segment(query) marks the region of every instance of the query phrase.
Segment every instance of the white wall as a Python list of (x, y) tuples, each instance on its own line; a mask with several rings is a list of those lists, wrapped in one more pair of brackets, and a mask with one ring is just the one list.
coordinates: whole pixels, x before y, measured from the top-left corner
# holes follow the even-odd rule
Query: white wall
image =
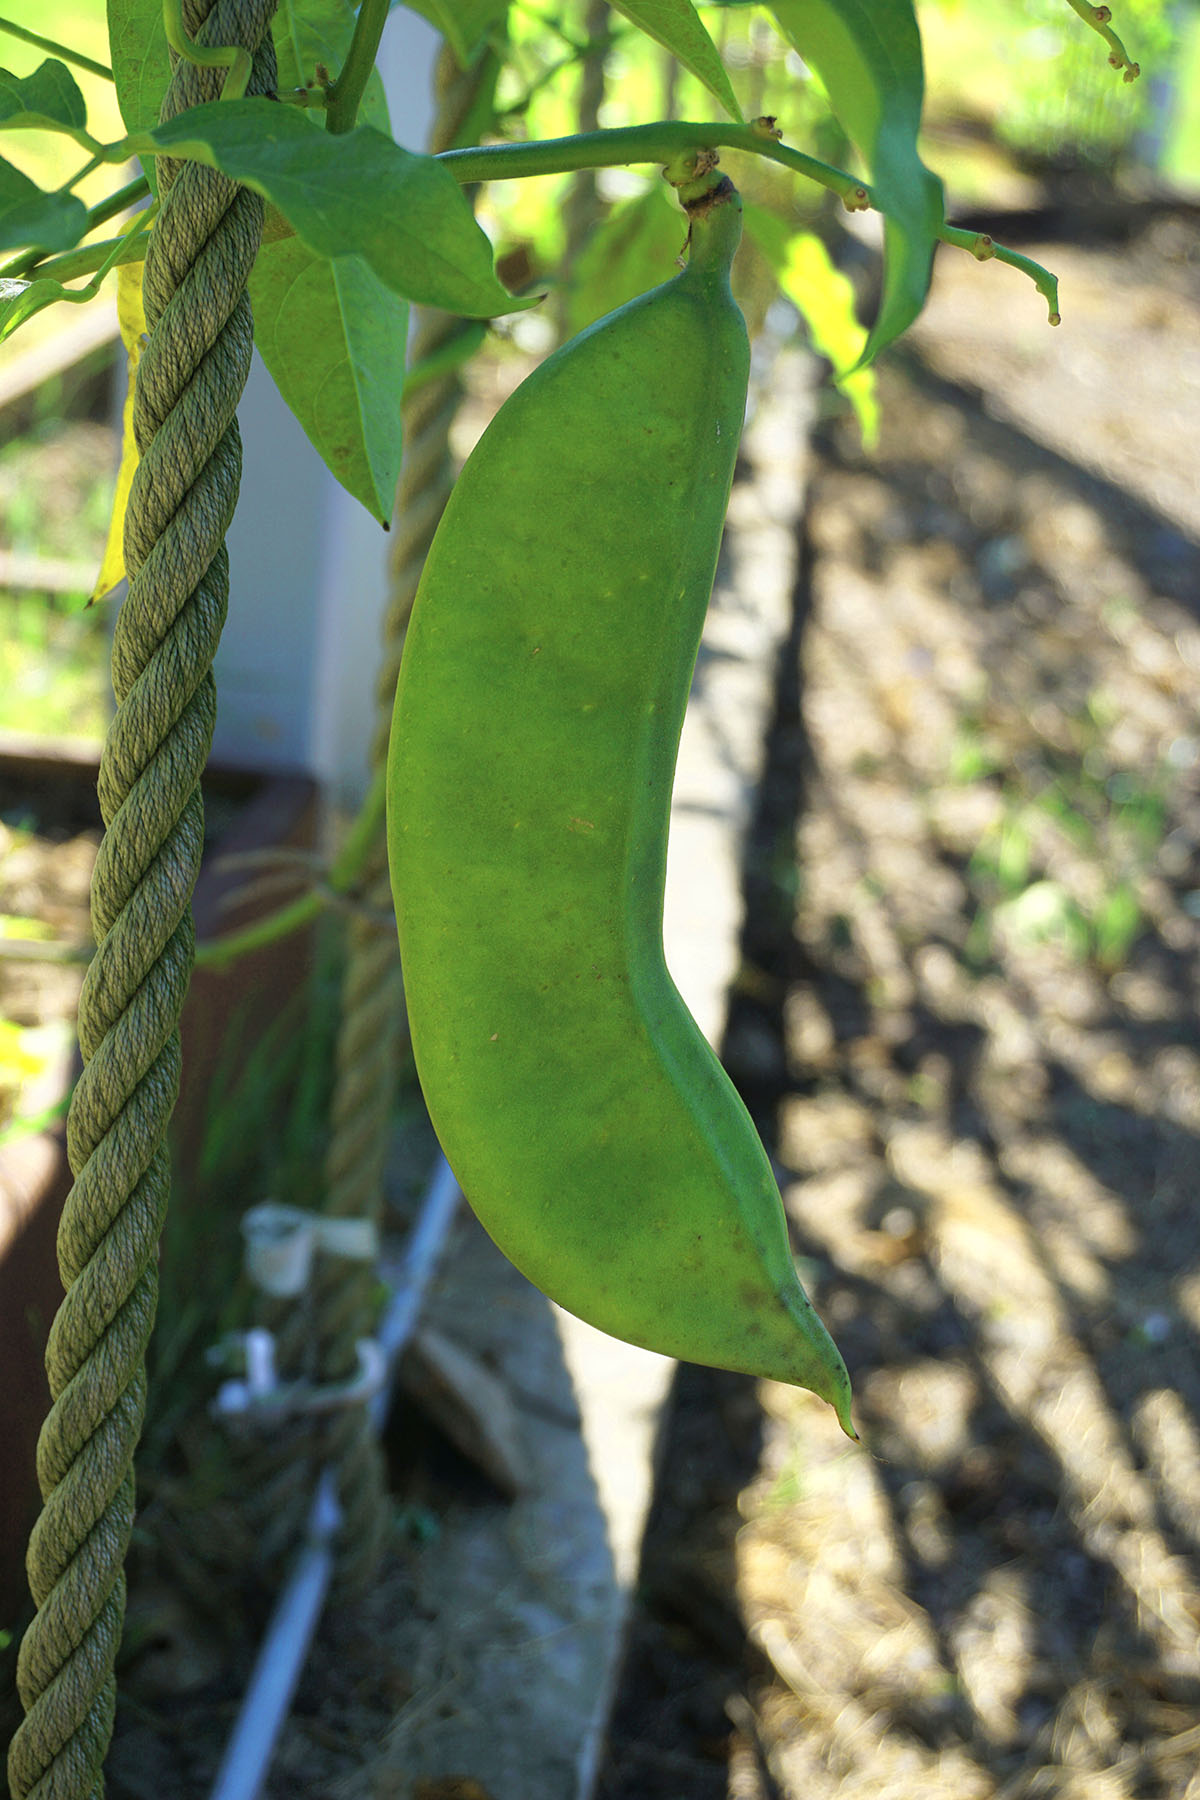
[[(382, 615), (386, 597), (387, 534), (330, 476), (278, 395), (257, 353), (239, 413), (244, 445), (244, 467), (239, 505), (228, 539), (231, 567), (230, 613), (216, 661), (218, 717), (213, 760), (253, 769), (302, 771), (316, 776), (337, 808), (352, 805), (365, 789)], [(405, 8), (391, 13), (379, 57), (395, 138), (408, 149), (423, 149), (432, 117), (432, 74), (440, 40), (429, 24)]]

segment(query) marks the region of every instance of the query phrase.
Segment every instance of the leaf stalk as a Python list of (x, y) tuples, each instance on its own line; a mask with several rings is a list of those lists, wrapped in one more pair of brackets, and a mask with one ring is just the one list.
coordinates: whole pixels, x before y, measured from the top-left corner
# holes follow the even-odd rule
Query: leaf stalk
[[(712, 162), (715, 151), (725, 147), (764, 157), (814, 181), (839, 197), (849, 211), (880, 209), (875, 190), (855, 176), (781, 142), (770, 120), (757, 120), (745, 125), (722, 122), (662, 121), (531, 142), (499, 143), (444, 151), (435, 157), (462, 186), (486, 181), (568, 173), (635, 163), (657, 163), (675, 180), (690, 160)], [(935, 229), (936, 238), (978, 256), (992, 256), (1027, 275), (1047, 301), (1052, 323), (1058, 323), (1057, 281), (1053, 275), (1027, 257), (996, 244), (986, 249), (980, 236), (942, 223)], [(37, 272), (63, 281), (91, 271), (105, 258), (104, 269), (137, 257), (121, 238), (67, 252), (40, 265)], [(135, 140), (139, 153), (153, 153), (141, 135), (109, 146), (94, 146), (108, 163), (127, 159)], [(360, 17), (385, 5), (385, 0), (363, 0)], [(350, 58), (338, 82), (345, 80)], [(165, 4), (178, 6), (180, 0), (165, 0)], [(0, 274), (18, 272), (11, 267)]]
[(389, 0), (363, 0), (359, 8), (352, 39), (342, 70), (327, 91), (326, 110), (326, 129), (332, 133), (343, 134), (354, 128), (360, 103), (374, 66), (383, 30), (389, 11)]
[(61, 60), (111, 82), (114, 78), (112, 69), (71, 48), (5, 18), (0, 18), (0, 31), (47, 52)]

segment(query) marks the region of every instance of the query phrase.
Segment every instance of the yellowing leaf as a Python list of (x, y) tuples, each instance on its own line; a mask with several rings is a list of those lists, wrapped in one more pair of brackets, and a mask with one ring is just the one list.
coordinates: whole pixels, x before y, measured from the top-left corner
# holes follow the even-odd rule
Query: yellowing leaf
[(0, 1088), (18, 1088), (25, 1079), (37, 1074), (42, 1066), (42, 1059), (28, 1050), (25, 1040), (29, 1034), (28, 1030), (0, 1016)]
[(809, 231), (793, 233), (780, 215), (752, 202), (744, 203), (745, 230), (772, 267), (784, 295), (795, 306), (807, 324), (813, 347), (830, 361), (836, 383), (852, 404), (868, 449), (877, 441), (879, 411), (873, 369), (857, 367), (869, 334), (855, 314), (853, 284), (834, 265), (822, 240)]
[(924, 93), (922, 43), (912, 0), (768, 0), (769, 9), (785, 38), (820, 78), (834, 112), (866, 163), (876, 203), (885, 218), (883, 285), (879, 311), (866, 347), (868, 360), (897, 338), (920, 312), (927, 294), (937, 233), (945, 218), (942, 185), (917, 154)]
[(117, 272), (117, 299), (119, 328), (128, 359), (128, 386), (123, 409), (121, 458), (107, 540), (98, 577), (89, 604), (108, 595), (125, 576), (123, 549), (124, 518), (130, 490), (139, 455), (133, 432), (133, 410), (137, 368), (146, 329), (142, 299), (143, 263), (119, 265)]
[(867, 447), (873, 447), (878, 437), (879, 410), (873, 367), (857, 368), (868, 334), (855, 314), (853, 283), (833, 265), (823, 241), (810, 232), (801, 232), (791, 238), (786, 261), (780, 273), (780, 288), (807, 321), (814, 347), (831, 362), (837, 385), (852, 403)]
[(18, 939), (28, 941), (46, 940), (54, 935), (52, 928), (44, 922), (27, 916), (0, 913), (0, 939)]

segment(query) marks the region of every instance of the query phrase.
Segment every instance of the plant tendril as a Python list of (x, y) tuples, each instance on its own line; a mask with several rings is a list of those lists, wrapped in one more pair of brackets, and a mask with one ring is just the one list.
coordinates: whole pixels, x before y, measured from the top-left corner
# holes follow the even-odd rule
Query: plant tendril
[(200, 68), (226, 68), (229, 72), (222, 87), (221, 99), (226, 101), (244, 98), (252, 68), (252, 58), (244, 47), (231, 45), (221, 46), (201, 45), (188, 34), (183, 17), (181, 0), (163, 0), (164, 29), (169, 45), (184, 60)]
[(1110, 23), (1112, 16), (1111, 8), (1106, 4), (1092, 5), (1089, 0), (1067, 0), (1067, 4), (1088, 26), (1104, 39), (1110, 50), (1108, 61), (1112, 67), (1123, 71), (1123, 80), (1128, 84), (1140, 76), (1140, 64), (1130, 59), (1122, 41), (1112, 29)]

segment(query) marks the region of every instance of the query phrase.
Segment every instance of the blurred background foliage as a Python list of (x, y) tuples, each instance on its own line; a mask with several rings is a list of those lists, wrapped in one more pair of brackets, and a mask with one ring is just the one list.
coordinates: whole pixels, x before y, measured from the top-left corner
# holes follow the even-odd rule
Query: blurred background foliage
[[(1036, 205), (1044, 179), (1062, 175), (1103, 185), (1171, 184), (1185, 193), (1200, 191), (1200, 8), (1191, 0), (1123, 0), (1115, 22), (1143, 66), (1143, 80), (1126, 86), (1107, 64), (1103, 43), (1060, 0), (923, 0), (918, 8), (927, 64), (926, 158), (946, 182), (950, 210)], [(46, 381), (7, 405), (0, 384), (0, 542), (10, 556), (0, 575), (0, 729), (98, 736), (105, 722), (104, 609), (82, 610), (103, 539), (114, 474), (103, 377), (116, 352), (112, 344), (92, 353), (87, 366)], [(542, 354), (555, 341), (662, 279), (685, 247), (679, 212), (653, 172), (616, 169), (494, 184), (481, 195), (480, 212), (510, 286), (549, 286), (552, 304), (498, 324), (491, 334), (491, 354)], [(535, 138), (665, 116), (713, 118), (717, 105), (697, 81), (619, 15), (596, 0), (515, 0), (496, 102), (500, 135)], [(773, 165), (739, 157), (737, 174), (747, 205), (747, 232), (736, 270), (736, 291), (755, 335), (770, 316), (776, 339), (805, 333), (836, 373), (853, 367), (873, 300), (872, 217), (850, 221), (833, 199)], [(776, 114), (788, 140), (830, 161), (853, 164), (853, 153), (825, 104), (819, 82), (775, 32), (763, 7), (735, 0), (701, 7), (747, 117)], [(10, 18), (105, 60), (104, 10), (92, 0), (8, 0)], [(53, 134), (9, 133), (5, 154), (44, 184), (65, 181), (80, 164), (78, 147)], [(121, 127), (110, 83), (78, 70), (95, 132), (115, 138)], [(871, 377), (855, 375), (826, 397), (831, 408), (852, 404), (868, 440), (877, 424)], [(25, 354), (75, 323), (60, 307), (32, 321), (5, 359)], [(19, 75), (36, 68), (43, 52), (6, 37), (2, 58)], [(92, 202), (111, 184), (112, 173), (98, 169), (78, 186)], [(29, 561), (53, 568), (54, 583), (38, 588)], [(14, 582), (13, 555), (27, 572)]]
[[(1033, 206), (1046, 179), (1066, 175), (1105, 187), (1174, 186), (1185, 194), (1200, 191), (1200, 9), (1193, 0), (1123, 0), (1115, 22), (1144, 68), (1142, 81), (1126, 86), (1107, 64), (1104, 47), (1061, 0), (923, 0), (918, 7), (927, 65), (926, 158), (946, 181), (949, 210)], [(110, 342), (78, 367), (8, 401), (0, 383), (0, 539), (9, 559), (0, 572), (0, 729), (97, 736), (103, 730), (105, 609), (83, 607), (102, 542), (114, 476), (106, 376), (117, 351)], [(679, 213), (654, 173), (616, 168), (596, 174), (495, 183), (481, 195), (480, 213), (510, 287), (548, 286), (552, 304), (498, 324), (490, 335), (491, 355), (541, 354), (560, 338), (662, 279), (685, 246)], [(596, 0), (514, 0), (497, 98), (500, 135), (535, 138), (665, 116), (713, 118), (717, 105), (697, 81), (619, 15)], [(737, 174), (747, 205), (747, 233), (735, 272), (738, 296), (756, 335), (769, 317), (778, 340), (805, 333), (837, 373), (854, 365), (872, 302), (871, 216), (850, 221), (832, 197), (768, 163), (739, 157)], [(700, 7), (747, 116), (776, 114), (788, 140), (830, 161), (853, 164), (853, 154), (824, 101), (819, 82), (775, 32), (763, 7), (734, 0)], [(104, 9), (90, 0), (7, 0), (8, 17), (105, 60)], [(80, 164), (78, 147), (53, 134), (9, 133), (5, 154), (42, 183), (64, 182)], [(115, 138), (121, 128), (111, 85), (83, 70), (77, 72), (95, 132)], [(24, 355), (78, 322), (59, 307), (32, 321), (4, 359)], [(853, 406), (868, 440), (876, 426), (872, 381), (855, 375), (826, 403)], [(19, 75), (36, 68), (44, 53), (11, 37), (3, 39), (3, 61)], [(92, 202), (110, 185), (113, 173), (98, 169), (77, 190)], [(54, 574), (50, 586), (36, 586), (38, 566)]]

